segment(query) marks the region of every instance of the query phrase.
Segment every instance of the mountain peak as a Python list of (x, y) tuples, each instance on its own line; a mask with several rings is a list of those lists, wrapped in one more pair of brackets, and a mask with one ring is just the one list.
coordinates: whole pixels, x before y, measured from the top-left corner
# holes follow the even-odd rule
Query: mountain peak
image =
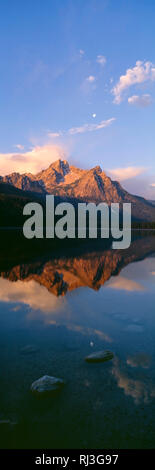
[(101, 168), (99, 165), (89, 170), (79, 168), (69, 164), (67, 160), (59, 158), (46, 169), (35, 175), (27, 174), (20, 175), (19, 173), (13, 173), (4, 177), (0, 177), (1, 183), (7, 183), (17, 188), (28, 191), (38, 192), (44, 194), (52, 194), (61, 197), (74, 199), (86, 202), (93, 202), (98, 203), (103, 201), (109, 205), (112, 203), (132, 203), (132, 215), (137, 218), (141, 213), (141, 219), (146, 220), (155, 220), (155, 208), (144, 199), (131, 195), (116, 181), (112, 181)]
[(69, 165), (67, 161), (68, 160), (64, 160), (60, 158), (50, 164), (50, 167), (55, 168), (60, 168), (69, 167)]
[(100, 166), (98, 165), (94, 167), (90, 170), (95, 172), (98, 173), (102, 173), (102, 170)]

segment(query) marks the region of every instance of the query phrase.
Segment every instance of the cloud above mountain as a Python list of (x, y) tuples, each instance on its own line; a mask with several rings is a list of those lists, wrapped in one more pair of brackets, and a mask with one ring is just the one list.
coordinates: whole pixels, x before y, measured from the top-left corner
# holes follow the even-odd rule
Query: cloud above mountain
[(135, 85), (139, 85), (145, 82), (151, 81), (155, 81), (155, 66), (152, 62), (148, 61), (144, 62), (145, 61), (137, 61), (135, 66), (126, 70), (125, 74), (120, 76), (119, 80), (116, 84), (112, 89), (112, 93), (114, 97), (114, 103), (116, 104), (120, 104), (124, 98), (124, 94), (131, 86)]
[(119, 180), (120, 181), (124, 181), (135, 177), (145, 172), (146, 172), (147, 169), (148, 168), (139, 166), (141, 167), (127, 166), (129, 167), (121, 168), (117, 168), (109, 170), (107, 170), (108, 174), (110, 174), (111, 177)]
[(126, 167), (118, 167), (111, 169), (107, 169), (106, 171), (108, 175), (113, 179), (111, 180), (116, 180), (120, 182), (123, 186), (129, 193), (139, 195), (146, 198), (147, 199), (153, 199), (154, 201), (155, 195), (155, 183), (151, 181), (154, 179), (154, 173), (150, 175), (150, 168), (146, 166), (145, 167), (141, 166), (128, 166)]
[(98, 55), (96, 61), (96, 62), (102, 66), (103, 68), (105, 66), (106, 62), (106, 57), (102, 55)]
[(78, 126), (72, 127), (66, 130), (57, 130), (59, 131), (48, 130), (47, 135), (48, 143), (43, 145), (36, 145), (29, 150), (24, 152), (24, 148), (20, 143), (15, 146), (18, 151), (14, 152), (6, 153), (0, 153), (0, 164), (1, 168), (0, 172), (1, 176), (15, 172), (23, 173), (26, 172), (36, 173), (44, 168), (48, 167), (50, 164), (58, 159), (64, 159), (68, 158), (68, 151), (63, 138), (63, 143), (54, 144), (55, 139), (68, 137), (69, 139), (77, 134), (82, 134), (90, 132), (98, 131), (110, 126), (116, 119), (113, 117), (106, 120), (103, 120), (95, 124), (91, 122), (82, 124)]
[(97, 124), (84, 124), (83, 126), (75, 127), (69, 129), (68, 132), (70, 135), (79, 134), (87, 132), (92, 132), (97, 130), (102, 129), (109, 126), (114, 120), (115, 122), (115, 118), (114, 117), (107, 120), (104, 120), (100, 122)]
[(134, 95), (128, 98), (128, 103), (131, 105), (136, 105), (140, 107), (145, 107), (143, 108), (150, 106), (152, 103), (152, 99), (150, 95), (148, 94), (144, 94), (140, 96), (136, 95)]
[[(106, 120), (103, 120), (98, 123), (94, 124), (90, 123), (86, 123), (76, 127), (72, 127), (66, 130), (59, 130), (58, 132), (48, 131), (48, 137), (53, 138), (65, 136), (69, 135), (82, 134), (87, 132), (91, 132), (105, 128), (110, 126), (115, 120), (115, 118), (113, 117)], [(94, 119), (96, 116), (95, 112), (92, 116)]]
[(41, 170), (45, 167), (49, 165), (56, 160), (60, 158), (62, 159), (66, 158), (66, 153), (63, 147), (57, 145), (51, 144), (47, 144), (49, 145), (37, 146), (33, 147), (32, 149), (26, 152), (20, 153), (0, 153), (1, 175), (3, 176), (12, 172), (17, 172), (21, 173), (28, 172), (35, 173)]
[(95, 76), (91, 75), (89, 75), (86, 79), (89, 83), (93, 83), (95, 80)]

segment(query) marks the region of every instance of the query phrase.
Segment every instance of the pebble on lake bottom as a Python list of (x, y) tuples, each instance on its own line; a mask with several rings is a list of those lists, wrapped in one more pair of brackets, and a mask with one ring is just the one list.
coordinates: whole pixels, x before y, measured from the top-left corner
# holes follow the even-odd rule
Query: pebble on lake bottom
[(86, 357), (85, 360), (88, 362), (103, 362), (113, 359), (114, 355), (111, 351), (97, 351), (99, 352), (95, 352)]
[(64, 382), (62, 379), (51, 376), (45, 375), (44, 376), (33, 382), (31, 386), (31, 390), (32, 392), (41, 394), (44, 393), (56, 391), (60, 389), (64, 384)]

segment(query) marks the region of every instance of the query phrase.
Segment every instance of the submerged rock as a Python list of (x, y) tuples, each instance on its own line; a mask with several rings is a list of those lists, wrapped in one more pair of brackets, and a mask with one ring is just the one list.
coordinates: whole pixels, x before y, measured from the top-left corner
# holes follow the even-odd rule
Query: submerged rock
[(59, 390), (64, 384), (64, 381), (61, 379), (54, 377), (46, 375), (45, 375), (32, 383), (31, 387), (31, 391), (35, 393), (47, 393)]
[(113, 359), (114, 355), (111, 351), (103, 351), (105, 350), (101, 351), (95, 352), (86, 357), (85, 360), (88, 362), (94, 363), (97, 362), (103, 362)]

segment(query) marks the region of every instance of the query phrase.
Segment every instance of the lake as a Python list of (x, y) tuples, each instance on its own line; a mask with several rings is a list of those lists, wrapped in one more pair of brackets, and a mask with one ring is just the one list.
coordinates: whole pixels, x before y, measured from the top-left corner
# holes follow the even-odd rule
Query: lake
[[(104, 248), (97, 243), (81, 250), (72, 249), (72, 253), (67, 252), (42, 254), (30, 259), (11, 259), (10, 266), (8, 259), (6, 267), (2, 262), (0, 272), (0, 374), (1, 378), (0, 397), (0, 448), (7, 448), (108, 448), (154, 448), (155, 418), (155, 235), (151, 233), (147, 236), (135, 236), (129, 250), (113, 250), (109, 247)], [(45, 374), (61, 378), (65, 381), (64, 387), (56, 393), (38, 397), (30, 391), (31, 384)], [(100, 350), (110, 350), (114, 355), (113, 359), (102, 363), (86, 363), (85, 357)]]

